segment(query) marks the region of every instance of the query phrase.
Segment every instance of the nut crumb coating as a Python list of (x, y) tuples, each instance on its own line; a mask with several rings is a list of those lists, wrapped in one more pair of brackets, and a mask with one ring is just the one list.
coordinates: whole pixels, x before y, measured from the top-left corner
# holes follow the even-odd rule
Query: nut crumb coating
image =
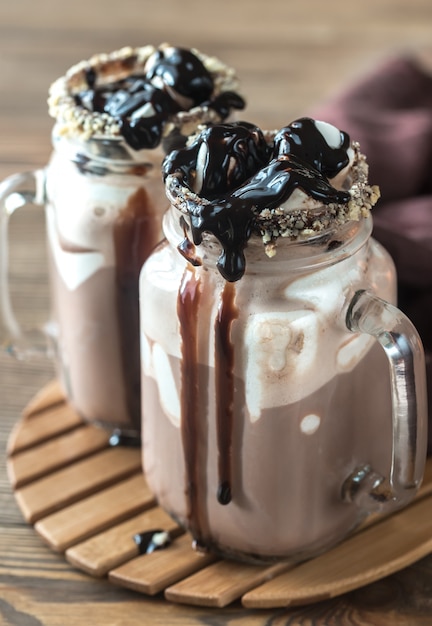
[(278, 237), (293, 239), (304, 239), (315, 235), (329, 228), (343, 225), (350, 221), (357, 221), (368, 216), (380, 197), (379, 186), (368, 184), (368, 167), (365, 156), (360, 151), (360, 147), (357, 142), (353, 142), (354, 158), (351, 171), (345, 183), (351, 199), (346, 204), (338, 203), (321, 204), (309, 198), (307, 205), (297, 209), (284, 210), (283, 206), (272, 209), (266, 208), (256, 215), (255, 224), (261, 235), (266, 253), (269, 257), (273, 257), (276, 253)]

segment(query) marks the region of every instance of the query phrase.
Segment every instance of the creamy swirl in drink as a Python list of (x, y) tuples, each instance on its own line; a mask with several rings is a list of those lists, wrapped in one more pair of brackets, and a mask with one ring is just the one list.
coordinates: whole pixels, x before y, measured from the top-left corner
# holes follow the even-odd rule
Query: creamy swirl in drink
[(61, 376), (69, 399), (85, 419), (136, 434), (140, 428), (140, 403), (138, 277), (142, 264), (161, 237), (161, 217), (167, 205), (162, 182), (160, 168), (164, 154), (174, 146), (184, 145), (187, 135), (199, 125), (222, 121), (235, 109), (244, 107), (244, 101), (237, 91), (237, 81), (234, 71), (223, 63), (196, 50), (183, 49), (164, 44), (159, 47), (127, 48), (108, 54), (97, 55), (76, 65), (51, 86), (48, 109), (56, 121), (53, 133), (54, 153), (47, 169), (47, 217), (52, 269), (54, 312), (53, 334), (58, 350)]

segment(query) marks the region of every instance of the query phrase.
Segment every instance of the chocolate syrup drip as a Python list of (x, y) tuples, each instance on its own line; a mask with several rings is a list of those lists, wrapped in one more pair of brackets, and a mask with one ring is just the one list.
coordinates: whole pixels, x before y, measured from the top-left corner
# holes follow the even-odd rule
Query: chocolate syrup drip
[(180, 221), (180, 225), (183, 229), (184, 235), (184, 239), (178, 244), (177, 248), (181, 255), (192, 265), (196, 267), (201, 266), (202, 262), (200, 258), (196, 255), (196, 250), (195, 246), (189, 239), (187, 233), (187, 224), (183, 216), (181, 216)]
[(87, 89), (75, 95), (75, 103), (91, 111), (110, 114), (117, 121), (125, 141), (135, 150), (155, 148), (161, 142), (164, 124), (170, 116), (184, 109), (184, 102), (188, 103), (188, 109), (202, 103), (216, 110), (223, 119), (229, 114), (231, 108), (245, 108), (244, 100), (238, 95), (232, 92), (222, 93), (212, 101), (211, 96), (214, 86), (212, 77), (201, 61), (190, 50), (170, 47), (155, 52), (147, 61), (143, 74), (134, 74), (124, 79), (97, 87), (97, 75), (92, 67), (86, 73)]
[(191, 229), (194, 245), (201, 245), (203, 232), (209, 231), (221, 242), (222, 251), (217, 261), (217, 267), (224, 278), (228, 281), (233, 282), (240, 279), (244, 273), (246, 265), (244, 251), (252, 231), (254, 220), (254, 215), (250, 207), (242, 202), (235, 203), (225, 202), (224, 204), (203, 206), (201, 214), (191, 216)]
[(214, 328), (215, 334), (215, 362), (217, 434), (219, 483), (217, 498), (220, 504), (225, 505), (232, 500), (232, 450), (234, 395), (234, 348), (231, 338), (231, 329), (233, 321), (238, 317), (238, 310), (235, 304), (235, 289), (233, 283), (225, 283), (220, 302)]
[(182, 352), (181, 367), (181, 433), (186, 473), (186, 488), (185, 492), (188, 506), (187, 514), (188, 524), (193, 536), (198, 543), (204, 543), (203, 538), (204, 521), (199, 488), (200, 462), (199, 464), (200, 418), (198, 366), (198, 322), (201, 293), (200, 288), (200, 282), (194, 270), (187, 267), (184, 273), (181, 285), (178, 293), (177, 312), (180, 328)]
[[(212, 234), (220, 241), (222, 252), (218, 260), (217, 267), (225, 279), (232, 282), (241, 278), (245, 270), (244, 250), (252, 232), (261, 233), (257, 216), (265, 209), (276, 209), (289, 199), (295, 190), (299, 189), (313, 199), (323, 204), (347, 204), (351, 197), (349, 192), (336, 190), (328, 181), (327, 175), (335, 175), (349, 163), (347, 149), (349, 145), (349, 136), (341, 132), (341, 147), (333, 148), (329, 146), (312, 120), (304, 118), (284, 128), (276, 135), (277, 143), (265, 150), (261, 148), (258, 129), (247, 123), (220, 124), (207, 129), (189, 147), (174, 152), (165, 159), (163, 166), (164, 179), (170, 174), (176, 174), (183, 185), (192, 190), (198, 178), (197, 169), (201, 173), (202, 189), (196, 192), (209, 201), (200, 203), (189, 200), (189, 209), (194, 245), (200, 245), (204, 231)], [(245, 141), (245, 133), (249, 135)]]
[(159, 236), (157, 221), (153, 213), (153, 209), (145, 189), (141, 187), (129, 198), (127, 205), (118, 217), (114, 225), (113, 235), (114, 239), (116, 263), (116, 304), (125, 390), (125, 396), (130, 417), (137, 431), (140, 430), (141, 403), (140, 398), (141, 381), (140, 370), (139, 331), (139, 313), (138, 284), (140, 271), (143, 264), (152, 250)]
[(196, 256), (196, 252), (195, 245), (186, 237), (178, 244), (177, 248), (181, 255), (193, 266), (197, 267), (202, 265), (202, 261)]

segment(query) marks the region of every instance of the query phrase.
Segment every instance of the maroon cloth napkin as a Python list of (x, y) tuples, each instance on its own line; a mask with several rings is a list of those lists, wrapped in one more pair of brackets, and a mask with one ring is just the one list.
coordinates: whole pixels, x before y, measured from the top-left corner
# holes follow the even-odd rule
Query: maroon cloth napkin
[(350, 134), (352, 139), (358, 141), (369, 163), (369, 181), (380, 186), (381, 199), (373, 211), (374, 223), (373, 236), (384, 245), (393, 257), (398, 272), (399, 306), (410, 318), (420, 333), (426, 353), (429, 405), (429, 453), (432, 454), (432, 75), (427, 72), (415, 57), (399, 57), (390, 59), (324, 104), (316, 107), (311, 113), (312, 117), (329, 122)]

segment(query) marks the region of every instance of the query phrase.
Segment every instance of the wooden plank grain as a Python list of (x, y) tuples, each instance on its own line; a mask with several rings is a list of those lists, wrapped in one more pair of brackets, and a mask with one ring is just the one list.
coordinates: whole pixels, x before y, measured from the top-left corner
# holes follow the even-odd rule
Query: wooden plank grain
[(103, 429), (83, 425), (64, 435), (57, 437), (46, 442), (32, 447), (14, 455), (8, 461), (8, 473), (11, 484), (15, 489), (20, 488), (26, 484), (42, 477), (107, 447), (109, 440), (109, 435)]
[(33, 417), (34, 421), (31, 429), (23, 428), (23, 421), (17, 422), (12, 432), (8, 441), (8, 454), (12, 455), (18, 452), (29, 448), (82, 425), (82, 419), (70, 405), (63, 403), (49, 408), (41, 414), (38, 414)]
[(55, 550), (61, 552), (74, 545), (149, 508), (155, 505), (155, 500), (144, 479), (143, 475), (140, 473), (127, 479), (82, 500), (44, 518), (35, 524), (35, 529), (44, 540)]
[(26, 520), (32, 524), (40, 519), (124, 478), (141, 470), (140, 450), (121, 448), (110, 448), (72, 465), (40, 479), (15, 491), (15, 497)]
[(291, 567), (284, 563), (280, 563), (266, 567), (261, 565), (252, 565), (222, 560), (183, 579), (176, 584), (165, 589), (165, 597), (170, 601), (208, 607), (224, 607), (241, 597), (245, 593)]
[(358, 533), (324, 554), (302, 564), (245, 594), (242, 599), (243, 605), (250, 608), (281, 607), (291, 605), (308, 604), (341, 595), (353, 589), (367, 585), (408, 566), (432, 552), (432, 497), (426, 497), (381, 522)]

